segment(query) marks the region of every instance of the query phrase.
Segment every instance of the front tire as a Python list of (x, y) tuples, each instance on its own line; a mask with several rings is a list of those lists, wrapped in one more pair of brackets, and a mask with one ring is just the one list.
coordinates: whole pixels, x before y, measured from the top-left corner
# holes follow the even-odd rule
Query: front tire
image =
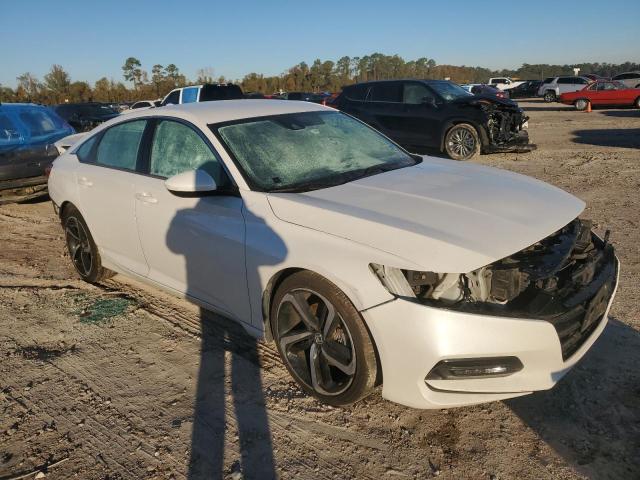
[(588, 100), (583, 99), (579, 99), (575, 101), (574, 105), (577, 111), (583, 111), (587, 109), (588, 105)]
[(378, 369), (374, 347), (368, 331), (360, 314), (343, 292), (339, 288), (316, 273), (302, 270), (286, 278), (278, 288), (274, 297), (271, 310), (271, 323), (276, 344), (286, 368), (303, 390), (323, 402), (335, 406), (343, 406), (351, 404), (370, 394), (375, 384)]
[(464, 123), (453, 126), (447, 133), (444, 141), (446, 153), (454, 160), (466, 160), (470, 159), (480, 151), (480, 142), (478, 134), (475, 128), (469, 124)]
[(548, 103), (553, 102), (556, 100), (556, 95), (554, 91), (549, 90), (545, 92), (544, 97), (544, 101)]
[(87, 225), (79, 211), (74, 206), (70, 206), (64, 209), (62, 217), (62, 223), (65, 235), (65, 239), (71, 260), (77, 272), (84, 281), (91, 283), (95, 283), (101, 280), (112, 276), (113, 272), (102, 267), (101, 260), (97, 247), (91, 235)]

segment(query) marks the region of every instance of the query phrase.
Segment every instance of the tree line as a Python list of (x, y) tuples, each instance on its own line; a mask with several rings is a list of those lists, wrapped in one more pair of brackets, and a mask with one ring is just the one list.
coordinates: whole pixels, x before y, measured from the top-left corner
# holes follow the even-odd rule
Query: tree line
[[(514, 70), (506, 69), (496, 71), (481, 67), (437, 65), (435, 60), (424, 57), (406, 61), (400, 56), (374, 53), (361, 57), (344, 56), (336, 61), (316, 59), (313, 63), (300, 62), (279, 75), (269, 76), (253, 72), (233, 82), (239, 84), (245, 92), (257, 92), (268, 94), (280, 91), (337, 92), (345, 85), (365, 81), (404, 78), (437, 79), (449, 79), (458, 83), (485, 83), (490, 77), (505, 76), (521, 79), (542, 79), (549, 76), (562, 75), (572, 75), (574, 66), (580, 68), (582, 73), (592, 73), (608, 77), (627, 71), (640, 71), (640, 63), (625, 62), (621, 64), (601, 63), (585, 63), (569, 65), (525, 64)], [(101, 102), (122, 102), (161, 98), (174, 88), (192, 84), (229, 82), (224, 76), (214, 77), (214, 68), (206, 67), (198, 70), (196, 79), (189, 81), (174, 63), (166, 66), (158, 64), (151, 66), (150, 74), (136, 57), (128, 57), (122, 67), (124, 82), (102, 77), (92, 85), (85, 81), (73, 81), (61, 65), (55, 64), (42, 80), (27, 72), (18, 76), (16, 89), (0, 85), (0, 102), (31, 102), (47, 104), (94, 101)]]

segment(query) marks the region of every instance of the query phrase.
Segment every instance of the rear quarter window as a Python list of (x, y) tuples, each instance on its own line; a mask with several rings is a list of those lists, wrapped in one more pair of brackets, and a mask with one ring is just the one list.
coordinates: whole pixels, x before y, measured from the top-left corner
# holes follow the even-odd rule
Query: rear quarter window
[(353, 85), (355, 86), (346, 87), (343, 92), (346, 98), (350, 100), (357, 101), (364, 101), (367, 95), (368, 87), (367, 85)]

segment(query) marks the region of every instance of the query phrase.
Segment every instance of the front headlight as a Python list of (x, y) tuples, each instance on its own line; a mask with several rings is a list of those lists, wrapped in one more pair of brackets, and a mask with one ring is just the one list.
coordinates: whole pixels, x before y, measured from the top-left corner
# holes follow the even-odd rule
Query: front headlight
[(459, 274), (441, 273), (422, 271), (408, 270), (376, 264), (370, 264), (370, 268), (384, 286), (391, 294), (402, 297), (410, 298), (441, 300), (456, 302), (464, 298), (465, 285), (463, 276)]

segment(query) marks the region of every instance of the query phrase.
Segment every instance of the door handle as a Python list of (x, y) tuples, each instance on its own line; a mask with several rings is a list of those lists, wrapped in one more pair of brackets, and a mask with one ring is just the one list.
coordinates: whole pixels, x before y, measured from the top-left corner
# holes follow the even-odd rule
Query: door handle
[(151, 194), (147, 192), (139, 192), (135, 194), (135, 198), (145, 203), (154, 204), (158, 202), (158, 200)]
[(80, 177), (78, 180), (78, 184), (81, 186), (89, 187), (93, 186), (93, 182), (89, 181), (86, 177)]

